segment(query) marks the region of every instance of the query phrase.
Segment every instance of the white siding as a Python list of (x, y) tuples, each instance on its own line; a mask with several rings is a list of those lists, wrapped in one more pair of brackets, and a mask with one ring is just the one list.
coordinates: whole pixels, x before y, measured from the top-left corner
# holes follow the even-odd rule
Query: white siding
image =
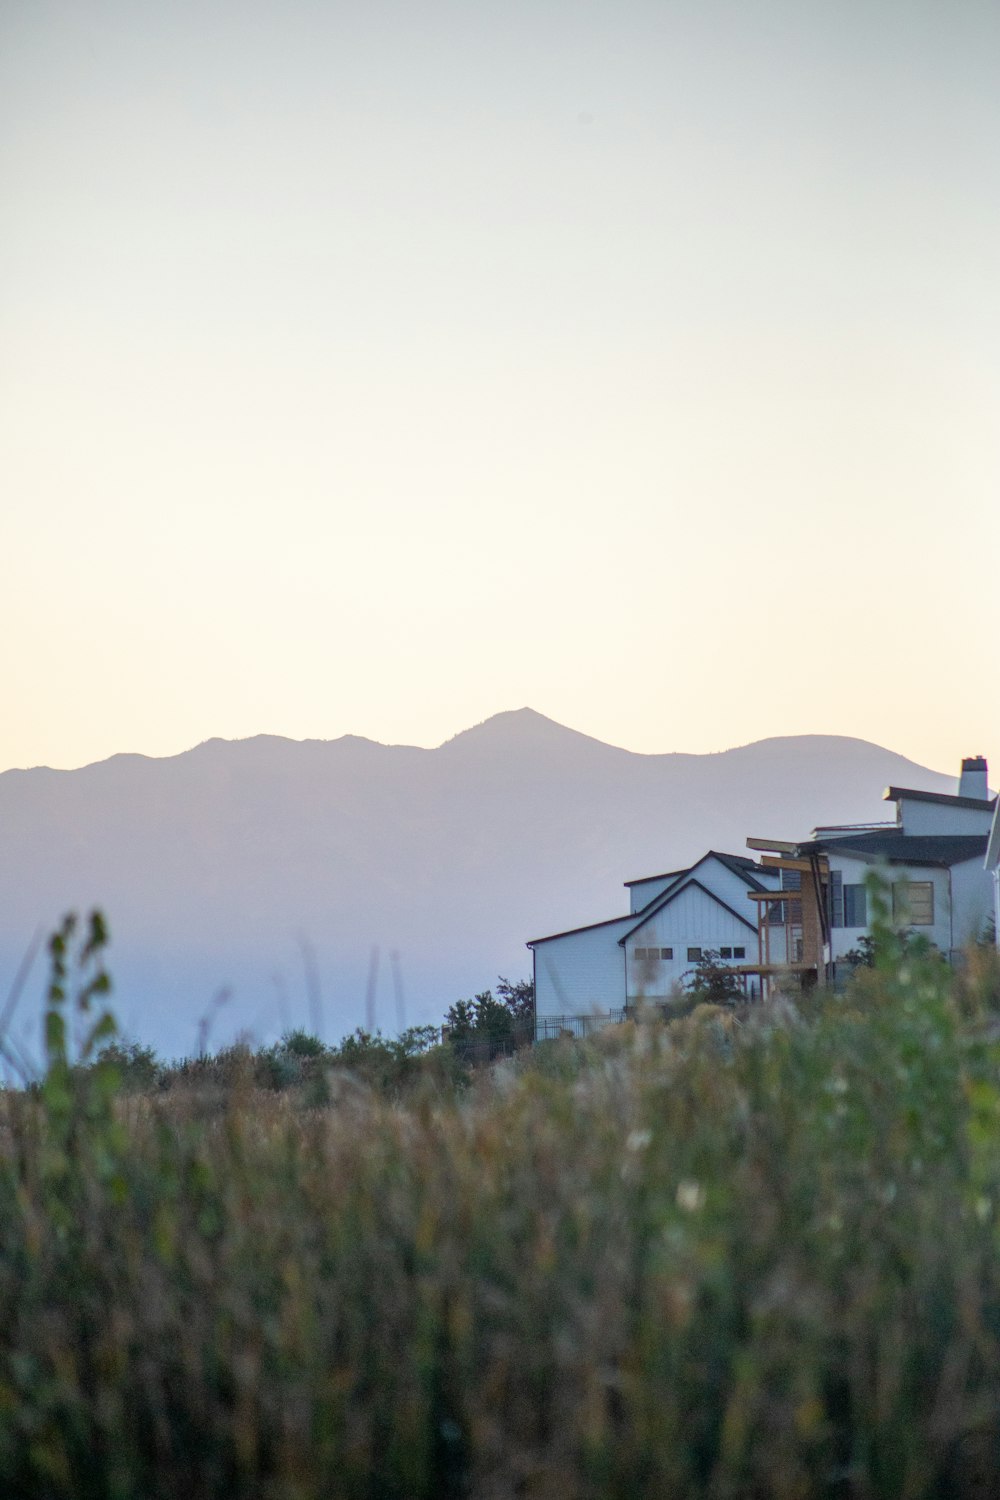
[(581, 1016), (619, 1009), (625, 1005), (625, 964), (623, 951), (618, 942), (634, 921), (630, 915), (612, 922), (541, 941), (534, 946), (534, 960), (536, 995), (536, 1014), (539, 1018), (568, 1015)]
[(953, 947), (961, 948), (979, 940), (987, 929), (991, 912), (991, 878), (978, 857), (952, 867), (951, 874), (953, 913)]
[(1000, 797), (998, 797), (995, 807), (993, 822), (989, 839), (985, 863), (987, 871), (991, 873), (993, 884), (993, 911), (995, 942), (1000, 948)]
[(630, 911), (633, 915), (638, 913), (677, 881), (680, 877), (676, 873), (668, 876), (653, 877), (629, 885), (630, 901)]
[(913, 836), (934, 835), (965, 835), (988, 834), (992, 815), (990, 809), (965, 808), (953, 805), (901, 798), (898, 805), (905, 834)]
[[(690, 876), (699, 881), (756, 927), (756, 904), (748, 899), (748, 893), (752, 888), (749, 881), (736, 874), (728, 867), (713, 857), (709, 857), (691, 869)], [(765, 875), (755, 875), (758, 882), (769, 888), (777, 889), (781, 882), (776, 872), (773, 877)]]
[[(867, 875), (875, 869), (888, 884), (910, 881), (930, 881), (934, 888), (934, 924), (913, 929), (925, 936), (946, 955), (952, 949), (952, 907), (950, 871), (942, 868), (877, 864), (836, 853), (831, 846), (828, 857), (831, 871), (840, 870), (844, 884), (864, 884)], [(870, 930), (866, 927), (838, 927), (831, 930), (833, 961), (841, 959), (846, 952), (857, 947), (860, 940)], [(871, 913), (869, 901), (868, 916), (870, 925)]]
[[(652, 877), (630, 886), (630, 910), (637, 915), (657, 897), (674, 886), (682, 884), (688, 877), (694, 877), (741, 913), (746, 905), (748, 919), (756, 920), (746, 896), (751, 883), (710, 854), (690, 868), (675, 875)], [(780, 882), (778, 876), (763, 871), (755, 873), (755, 878), (766, 886), (776, 888)]]
[[(663, 908), (648, 919), (627, 941), (628, 1002), (663, 999), (682, 986), (684, 977), (695, 965), (686, 955), (689, 947), (718, 950), (722, 947), (742, 946), (746, 957), (733, 962), (753, 962), (756, 958), (756, 934), (723, 907), (709, 893), (686, 883)], [(636, 960), (634, 950), (648, 947), (673, 948), (673, 959)]]

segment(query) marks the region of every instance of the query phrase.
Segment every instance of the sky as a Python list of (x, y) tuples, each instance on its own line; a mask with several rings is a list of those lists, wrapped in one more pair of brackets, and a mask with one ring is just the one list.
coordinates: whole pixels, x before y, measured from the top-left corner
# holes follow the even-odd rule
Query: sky
[(1000, 154), (1000, 8), (991, 0), (453, 0), (152, 0), (3, 0), (0, 15), (0, 766), (79, 765), (123, 750), (170, 755), (210, 737), (359, 735), (430, 746), (497, 711), (526, 705), (596, 737), (640, 751), (714, 751), (767, 736), (816, 732), (860, 735), (947, 772), (967, 753), (1000, 754), (996, 669), (1000, 631)]

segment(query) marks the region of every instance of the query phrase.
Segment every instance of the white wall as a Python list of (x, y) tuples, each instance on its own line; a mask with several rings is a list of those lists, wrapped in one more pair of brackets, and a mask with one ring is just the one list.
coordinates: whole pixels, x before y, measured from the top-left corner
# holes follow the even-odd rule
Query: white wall
[(633, 915), (639, 912), (678, 880), (685, 872), (680, 875), (674, 874), (667, 876), (652, 877), (632, 884), (628, 887), (630, 898), (630, 911)]
[(995, 941), (1000, 949), (1000, 796), (995, 805), (993, 822), (987, 848), (986, 867), (992, 878), (993, 884), (993, 906)]
[(987, 834), (990, 829), (992, 814), (989, 809), (980, 810), (918, 800), (900, 799), (899, 806), (901, 812), (903, 829), (906, 834), (915, 836), (930, 835), (966, 835)]
[[(668, 996), (694, 965), (687, 957), (687, 948), (744, 947), (746, 956), (733, 962), (757, 961), (756, 904), (748, 900), (749, 883), (710, 855), (684, 876), (653, 877), (629, 888), (633, 908), (628, 916), (543, 940), (533, 945), (536, 992), (536, 1015), (541, 1019), (562, 1016), (587, 1016), (621, 1009), (630, 998)], [(718, 902), (696, 888), (685, 890), (649, 920), (629, 942), (629, 977), (626, 989), (626, 956), (618, 942), (635, 922), (635, 915), (672, 887), (684, 887), (693, 877), (744, 917), (747, 926), (720, 907)], [(633, 955), (636, 947), (674, 947), (674, 960), (636, 963)], [(778, 888), (777, 873), (760, 877), (765, 884)]]
[(538, 942), (534, 947), (534, 963), (536, 994), (536, 1014), (539, 1018), (568, 1015), (580, 1016), (619, 1009), (625, 1005), (625, 963), (623, 951), (618, 942), (634, 921), (633, 917), (625, 916), (614, 921)]
[[(944, 953), (948, 954), (952, 947), (952, 896), (949, 870), (935, 867), (895, 866), (874, 863), (836, 853), (831, 845), (829, 852), (830, 870), (841, 872), (844, 884), (864, 884), (866, 876), (875, 869), (888, 884), (906, 881), (931, 881), (934, 888), (934, 925), (916, 927), (914, 931), (925, 936)], [(831, 929), (831, 956), (835, 962), (859, 943), (870, 929), (866, 927), (836, 927)], [(869, 925), (872, 916), (870, 900), (868, 906)]]
[[(757, 961), (757, 934), (723, 908), (712, 896), (690, 884), (684, 884), (677, 894), (627, 939), (627, 992), (630, 1005), (642, 999), (653, 1001), (667, 998), (695, 965), (687, 956), (688, 947), (717, 950), (722, 947), (744, 947), (745, 958), (731, 960), (735, 963)], [(671, 947), (674, 955), (672, 960), (636, 960), (635, 949), (649, 947)]]
[(981, 938), (988, 924), (991, 910), (991, 876), (983, 867), (979, 856), (952, 867), (952, 895), (954, 918), (954, 947), (961, 948)]
[[(751, 888), (750, 883), (712, 856), (692, 868), (690, 875), (706, 886), (756, 927), (756, 904), (748, 899), (748, 893)], [(780, 877), (777, 870), (772, 877), (765, 873), (755, 876), (767, 888), (779, 889)]]
[[(749, 908), (746, 892), (750, 889), (749, 882), (734, 874), (730, 868), (710, 855), (689, 869), (669, 876), (652, 877), (630, 885), (630, 911), (638, 914), (660, 894), (692, 875), (742, 913), (745, 904)], [(776, 888), (780, 882), (776, 871), (772, 877), (767, 871), (756, 874), (763, 885)], [(755, 921), (752, 911), (748, 914)]]

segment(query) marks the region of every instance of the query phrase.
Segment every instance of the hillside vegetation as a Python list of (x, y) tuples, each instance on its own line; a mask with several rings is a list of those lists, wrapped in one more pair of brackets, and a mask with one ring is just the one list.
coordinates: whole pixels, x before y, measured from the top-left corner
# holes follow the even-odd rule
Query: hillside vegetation
[(887, 1497), (991, 1497), (1000, 1463), (1000, 985), (995, 954), (978, 952), (957, 980), (931, 955), (880, 929), (877, 967), (859, 974), (848, 994), (775, 1002), (746, 1011), (704, 1006), (680, 1021), (627, 1024), (583, 1045), (564, 1038), (483, 1069), (454, 1068), (441, 1048), (415, 1053), (404, 1081), (367, 1076), (341, 1056), (277, 1089), (246, 1067), (123, 1093), (120, 1067), (108, 1057), (99, 923), (77, 941), (69, 926), (54, 940), (44, 1082), (0, 1098), (0, 1494), (88, 1500), (505, 1497)]

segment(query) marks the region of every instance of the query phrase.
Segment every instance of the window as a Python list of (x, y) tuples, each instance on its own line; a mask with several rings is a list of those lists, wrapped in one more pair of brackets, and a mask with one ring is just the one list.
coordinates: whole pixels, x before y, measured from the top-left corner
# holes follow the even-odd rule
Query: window
[(734, 959), (745, 959), (746, 955), (746, 950), (744, 946), (733, 947), (733, 955)]
[(867, 893), (863, 884), (846, 884), (842, 885), (843, 903), (843, 925), (847, 928), (867, 928)]
[(844, 918), (844, 889), (842, 872), (837, 870), (831, 870), (827, 893), (829, 922), (832, 928), (840, 928), (846, 925)]
[(702, 958), (702, 947), (688, 947), (687, 952), (687, 958), (688, 962), (699, 962)]
[(672, 947), (665, 947), (660, 950), (660, 957), (665, 960), (673, 960), (673, 951)]
[(637, 947), (634, 951), (634, 958), (638, 961), (654, 961), (660, 959), (669, 960), (673, 958), (673, 949), (668, 947)]
[(912, 882), (902, 881), (893, 885), (893, 920), (915, 926), (934, 925), (934, 896), (933, 883), (929, 881)]
[(722, 947), (719, 951), (721, 959), (731, 959), (733, 955), (733, 951), (731, 947)]

